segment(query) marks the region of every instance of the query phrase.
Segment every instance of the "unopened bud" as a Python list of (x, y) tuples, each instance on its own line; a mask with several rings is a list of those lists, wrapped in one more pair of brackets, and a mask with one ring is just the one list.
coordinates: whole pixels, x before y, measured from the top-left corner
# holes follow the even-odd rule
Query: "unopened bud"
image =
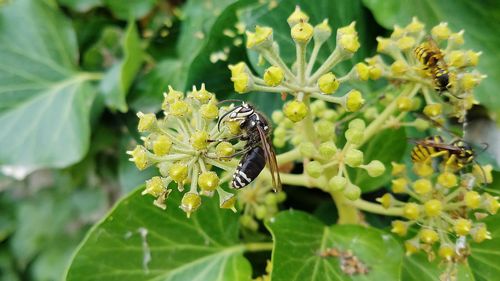
[(318, 85), (322, 93), (329, 94), (331, 94), (335, 92), (338, 88), (340, 84), (336, 77), (332, 72), (328, 72), (328, 73), (322, 75), (318, 80)]
[(470, 233), (472, 227), (472, 223), (471, 221), (466, 219), (461, 218), (459, 219), (458, 219), (454, 222), (453, 229), (457, 235), (464, 236)]
[(292, 27), (301, 22), (308, 22), (309, 20), (309, 16), (301, 10), (299, 6), (297, 5), (295, 8), (294, 12), (288, 17), (287, 21), (290, 27)]
[(392, 179), (392, 183), (391, 190), (395, 193), (405, 193), (407, 188), (408, 182), (405, 178), (398, 178), (393, 180)]
[(190, 217), (193, 212), (194, 212), (200, 207), (201, 203), (201, 198), (198, 194), (190, 192), (184, 194), (183, 199), (182, 197), (180, 208), (186, 213), (188, 218)]
[(385, 171), (385, 167), (383, 163), (381, 161), (377, 160), (374, 160), (372, 161), (366, 165), (362, 165), (362, 168), (365, 169), (370, 177), (377, 177), (382, 175)]
[(346, 198), (353, 201), (359, 199), (361, 195), (361, 191), (360, 187), (357, 186), (351, 183), (352, 184), (347, 184), (347, 185), (344, 190), (343, 193)]
[(314, 178), (317, 178), (321, 176), (324, 170), (324, 169), (321, 163), (317, 161), (311, 161), (305, 165), (305, 170), (308, 175)]
[(284, 78), (284, 74), (283, 70), (279, 67), (275, 66), (272, 66), (267, 69), (266, 70), (264, 74), (264, 81), (266, 85), (274, 87), (280, 85), (282, 82)]
[(295, 100), (286, 103), (283, 108), (284, 113), (287, 118), (294, 122), (298, 122), (305, 118), (308, 112), (307, 107), (305, 103)]
[(357, 149), (354, 149), (352, 148), (347, 150), (344, 160), (347, 165), (351, 167), (357, 167), (363, 164), (364, 159), (363, 156), (363, 152)]
[(169, 169), (169, 175), (176, 183), (181, 184), (182, 184), (185, 179), (187, 178), (188, 174), (188, 168), (186, 164), (180, 163), (176, 163), (172, 165), (171, 165)]
[(396, 220), (392, 221), (392, 227), (391, 232), (396, 234), (400, 236), (406, 236), (408, 229), (408, 223), (400, 220)]
[(387, 193), (380, 197), (375, 200), (378, 202), (386, 209), (390, 208), (393, 204), (394, 200), (394, 198), (391, 194)]
[(213, 191), (218, 187), (219, 183), (219, 178), (215, 172), (211, 171), (201, 173), (198, 177), (198, 184), (201, 189), (205, 191)]
[(153, 143), (153, 151), (155, 155), (161, 156), (165, 155), (169, 153), (172, 146), (172, 142), (169, 137), (168, 137), (165, 135), (160, 135)]
[(333, 157), (337, 152), (337, 148), (334, 142), (333, 141), (329, 141), (327, 142), (321, 143), (318, 149), (320, 156), (321, 156), (326, 159), (329, 159)]
[(355, 112), (362, 108), (365, 102), (362, 95), (360, 91), (356, 90), (352, 90), (346, 94), (345, 97), (345, 107), (346, 111), (351, 112)]
[(431, 229), (421, 229), (419, 233), (419, 237), (422, 242), (432, 245), (433, 244), (439, 240), (439, 236), (437, 232)]
[(314, 29), (312, 25), (306, 22), (302, 21), (294, 25), (291, 30), (291, 36), (292, 38), (295, 42), (304, 44), (309, 42), (311, 39), (313, 35), (314, 31)]
[(420, 206), (415, 203), (408, 203), (404, 205), (403, 210), (403, 216), (411, 220), (415, 220), (419, 218), (420, 214)]
[(347, 181), (345, 178), (339, 175), (338, 175), (331, 178), (328, 183), (328, 188), (329, 186), (330, 191), (340, 191), (344, 189), (346, 187)]
[(205, 131), (197, 131), (193, 133), (190, 138), (190, 142), (193, 148), (194, 148), (197, 150), (201, 150), (206, 149), (209, 143), (208, 144), (208, 139), (209, 137), (207, 132)]
[(440, 215), (443, 207), (443, 205), (440, 200), (434, 199), (432, 199), (424, 203), (424, 211), (427, 216), (432, 217), (436, 217)]

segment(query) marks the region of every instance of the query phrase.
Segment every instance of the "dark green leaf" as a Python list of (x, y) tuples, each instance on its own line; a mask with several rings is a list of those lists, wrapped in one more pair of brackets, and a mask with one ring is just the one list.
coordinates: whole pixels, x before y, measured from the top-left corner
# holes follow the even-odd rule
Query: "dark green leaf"
[[(272, 281), (284, 280), (288, 281), (303, 280), (367, 280), (400, 280), (400, 273), (403, 256), (403, 252), (397, 241), (390, 235), (375, 229), (361, 226), (337, 225), (329, 227), (324, 225), (317, 219), (305, 213), (293, 211), (281, 212), (267, 224), (273, 236), (275, 243), (272, 260), (273, 262)], [(323, 257), (319, 255), (329, 248), (334, 248), (341, 251), (351, 251), (368, 269), (368, 273), (352, 276), (345, 274), (340, 267), (341, 257)]]
[(149, 13), (151, 9), (155, 6), (158, 0), (129, 0), (125, 1), (121, 0), (101, 0), (113, 13), (116, 17), (123, 20), (127, 20), (131, 18), (135, 19), (144, 17), (145, 15)]
[(429, 30), (432, 25), (438, 24), (441, 21), (446, 21), (455, 32), (465, 28), (465, 46), (474, 50), (483, 52), (478, 69), (489, 77), (482, 82), (476, 91), (476, 96), (480, 102), (491, 110), (498, 111), (500, 107), (500, 97), (497, 93), (497, 90), (500, 86), (500, 71), (498, 67), (500, 63), (500, 57), (498, 54), (498, 47), (500, 44), (500, 7), (497, 1), (492, 0), (482, 1), (452, 0), (433, 1), (433, 0), (412, 1), (406, 0), (364, 0), (365, 5), (371, 9), (376, 19), (380, 24), (389, 29), (395, 24), (402, 26), (408, 24), (413, 16), (417, 16), (421, 20), (426, 23)]
[(481, 243), (472, 243), (472, 253), (469, 259), (469, 263), (476, 280), (486, 281), (489, 280), (496, 280), (499, 275), (500, 277), (500, 264), (497, 262), (500, 255), (500, 219), (499, 214), (486, 218), (483, 222), (487, 224), (488, 230), (491, 232), (492, 240), (487, 240)]
[(43, 167), (63, 167), (74, 163), (83, 157), (88, 147), (90, 130), (89, 125), (89, 110), (95, 95), (94, 90), (86, 81), (98, 78), (94, 75), (76, 72), (77, 50), (75, 35), (70, 23), (59, 11), (41, 1), (20, 0), (9, 2), (0, 12), (0, 105), (0, 126), (3, 130), (0, 134), (0, 164), (23, 165), (32, 169)]
[(106, 218), (92, 229), (77, 251), (67, 275), (67, 280), (172, 280), (205, 280), (251, 280), (251, 266), (243, 256), (243, 245), (238, 244), (238, 216), (230, 211), (219, 209), (217, 198), (204, 198), (201, 208), (189, 219), (178, 207), (180, 200), (180, 193), (175, 190), (167, 201), (168, 209), (165, 211), (153, 206), (151, 197), (141, 195), (141, 187), (119, 203)]

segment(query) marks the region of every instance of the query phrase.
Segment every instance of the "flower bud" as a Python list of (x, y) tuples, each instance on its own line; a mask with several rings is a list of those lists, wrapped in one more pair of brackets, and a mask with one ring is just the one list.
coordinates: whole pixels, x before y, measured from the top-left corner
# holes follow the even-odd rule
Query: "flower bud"
[(464, 66), (466, 63), (465, 54), (466, 53), (460, 50), (453, 50), (455, 51), (451, 51), (448, 56), (449, 60), (449, 65), (455, 67), (459, 68)]
[(490, 214), (496, 214), (500, 206), (499, 207), (499, 203), (496, 197), (494, 197), (487, 193), (485, 193), (484, 195), (483, 193), (483, 198), (482, 207), (487, 210)]
[(209, 143), (208, 140), (209, 136), (207, 132), (205, 131), (197, 131), (193, 133), (190, 138), (190, 142), (193, 148), (197, 150), (202, 150), (206, 149)]
[(406, 251), (406, 255), (409, 256), (419, 251), (420, 247), (420, 244), (418, 240), (414, 239), (410, 240), (408, 240), (404, 242), (405, 249)]
[(481, 203), (481, 197), (479, 193), (475, 191), (467, 191), (465, 194), (464, 199), (465, 205), (466, 203), (467, 208), (474, 209), (476, 209), (480, 207)]
[(413, 188), (417, 194), (422, 195), (427, 194), (432, 191), (432, 184), (430, 180), (426, 179), (417, 179), (413, 184)]
[(169, 153), (172, 146), (172, 142), (169, 137), (168, 137), (165, 135), (160, 135), (153, 143), (153, 151), (155, 155), (161, 156), (165, 155)]
[(171, 86), (168, 86), (168, 90), (169, 89), (168, 93), (164, 93), (164, 100), (162, 104), (162, 109), (166, 111), (168, 109), (168, 105), (169, 105), (175, 102), (175, 101), (183, 99), (184, 94), (182, 92), (174, 90)]
[(346, 94), (345, 97), (345, 108), (347, 112), (355, 112), (362, 108), (363, 104), (364, 106), (365, 101), (362, 96), (361, 92), (357, 90), (352, 90)]
[(386, 209), (390, 208), (393, 204), (394, 200), (394, 198), (391, 194), (387, 193), (382, 196), (383, 197), (376, 198), (377, 203), (378, 202)]
[(405, 61), (401, 60), (397, 60), (395, 61), (394, 61), (390, 68), (391, 68), (391, 72), (396, 76), (405, 74), (408, 70), (409, 68)]
[(297, 43), (305, 44), (309, 42), (311, 39), (313, 35), (314, 31), (314, 29), (312, 25), (306, 22), (302, 21), (294, 25), (291, 29), (291, 36), (293, 40)]
[(346, 187), (347, 181), (345, 178), (339, 175), (338, 175), (331, 178), (328, 183), (329, 190), (333, 192), (334, 191), (340, 191), (344, 189)]
[(320, 116), (319, 117), (324, 119), (325, 120), (332, 122), (337, 120), (339, 116), (339, 115), (335, 110), (331, 109), (327, 109), (323, 111), (322, 111)]
[(480, 164), (474, 164), (472, 173), (479, 183), (484, 184), (489, 184), (493, 182), (493, 177), (492, 172), (494, 167), (490, 164), (483, 166), (478, 165)]
[(427, 130), (430, 126), (429, 122), (421, 118), (418, 118), (413, 121), (413, 124), (417, 130), (422, 131), (423, 131)]
[(201, 198), (198, 194), (190, 192), (184, 194), (183, 199), (182, 197), (180, 208), (186, 213), (188, 218), (189, 218), (191, 214), (197, 210), (200, 207), (201, 203)]
[(340, 84), (336, 77), (332, 72), (328, 72), (328, 73), (322, 75), (318, 80), (318, 85), (322, 93), (329, 94), (331, 94), (335, 92), (338, 88)]
[(469, 50), (465, 52), (465, 58), (467, 67), (468, 66), (477, 66), (479, 59), (479, 58), (482, 53), (480, 52), (475, 52), (471, 50)]
[(414, 173), (419, 176), (422, 177), (427, 177), (433, 174), (434, 172), (432, 166), (426, 163), (414, 163), (413, 168)]
[(394, 50), (394, 45), (392, 40), (385, 38), (381, 37), (377, 37), (376, 40), (378, 41), (377, 48), (377, 52), (382, 53), (390, 53), (393, 48)]
[(308, 22), (309, 20), (309, 16), (301, 10), (299, 6), (297, 5), (295, 8), (294, 12), (288, 17), (287, 21), (290, 27), (292, 27), (301, 22)]
[(355, 145), (360, 145), (363, 141), (364, 134), (362, 130), (352, 129), (348, 129), (347, 131), (346, 129), (345, 136), (346, 140)]
[(275, 66), (270, 66), (272, 67), (267, 68), (264, 74), (264, 81), (266, 85), (274, 87), (280, 85), (282, 82), (284, 78), (284, 74), (283, 70), (279, 67)]
[(430, 117), (435, 117), (440, 115), (443, 111), (443, 105), (439, 103), (435, 103), (433, 104), (429, 104), (424, 107), (424, 114)]
[(419, 233), (419, 237), (421, 241), (427, 244), (429, 244), (431, 245), (438, 241), (439, 241), (439, 236), (437, 232), (431, 229), (421, 229)]
[(308, 112), (307, 106), (302, 102), (295, 100), (286, 103), (283, 108), (283, 111), (286, 117), (290, 120), (294, 122), (296, 122), (300, 121), (305, 118)]
[(219, 110), (217, 106), (214, 103), (210, 102), (209, 103), (201, 105), (200, 110), (201, 116), (206, 119), (217, 119), (218, 117)]
[(315, 26), (314, 29), (314, 36), (315, 44), (321, 44), (325, 42), (331, 36), (332, 30), (328, 23), (328, 19), (324, 19), (322, 23)]
[(436, 217), (440, 215), (443, 208), (442, 202), (436, 199), (432, 199), (424, 203), (424, 211), (427, 216), (432, 217)]
[(299, 144), (299, 150), (302, 156), (304, 157), (311, 158), (315, 156), (317, 152), (316, 149), (316, 148), (313, 143), (309, 142), (304, 142)]
[(380, 176), (385, 172), (385, 168), (384, 164), (380, 161), (376, 160), (374, 160), (372, 161), (366, 165), (362, 165), (362, 168), (365, 169), (370, 177), (376, 177)]
[(226, 157), (232, 156), (234, 154), (235, 150), (232, 144), (228, 142), (220, 142), (216, 147), (216, 155), (221, 158)]
[(360, 187), (357, 186), (351, 183), (352, 184), (347, 184), (347, 185), (344, 190), (343, 193), (346, 198), (352, 201), (359, 199), (361, 194), (361, 190)]
[(226, 121), (225, 124), (229, 131), (232, 135), (239, 135), (241, 131), (240, 122), (236, 120), (237, 121)]
[(240, 224), (244, 227), (249, 229), (255, 231), (257, 230), (259, 226), (257, 222), (252, 216), (248, 215), (244, 215), (239, 218)]
[(186, 179), (188, 175), (188, 168), (186, 164), (180, 163), (176, 163), (172, 165), (171, 165), (169, 169), (169, 175), (175, 182), (179, 184), (183, 184), (184, 180), (186, 180)]
[(228, 68), (229, 68), (231, 72), (231, 76), (235, 76), (239, 74), (244, 72), (248, 72), (248, 68), (246, 64), (244, 62), (240, 62), (234, 65), (229, 65)]
[(189, 107), (188, 103), (183, 100), (177, 100), (172, 103), (169, 108), (169, 114), (170, 114), (177, 117), (182, 117), (186, 115), (189, 111)]
[(326, 159), (329, 159), (333, 157), (337, 152), (337, 148), (334, 142), (332, 141), (327, 141), (329, 142), (325, 142), (321, 143), (318, 149), (320, 156), (321, 156)]
[(359, 49), (360, 45), (360, 44), (358, 40), (358, 36), (353, 34), (347, 34), (340, 36), (340, 38), (338, 41), (338, 46), (344, 50), (350, 53), (354, 53)]
[(464, 44), (464, 37), (463, 39), (464, 30), (459, 31), (461, 32), (453, 33), (451, 34), (448, 40), (449, 40), (449, 42), (448, 44), (456, 46), (460, 46)]
[(401, 96), (396, 99), (397, 106), (399, 111), (404, 112), (406, 112), (412, 110), (412, 101), (410, 98), (403, 96)]
[(454, 245), (445, 244), (441, 244), (439, 249), (438, 251), (438, 255), (442, 258), (450, 262), (455, 255), (455, 250), (453, 246)]
[(219, 178), (217, 174), (215, 172), (211, 171), (201, 173), (198, 177), (198, 184), (201, 189), (205, 191), (213, 191), (218, 187), (219, 183)]
[(461, 218), (459, 219), (458, 219), (454, 222), (453, 229), (457, 235), (464, 236), (470, 233), (472, 227), (472, 223), (471, 221), (466, 219)]
[(471, 235), (474, 241), (478, 243), (480, 243), (486, 240), (492, 239), (490, 232), (489, 232), (484, 224), (481, 224), (477, 226), (471, 231)]
[(362, 81), (367, 81), (369, 78), (370, 72), (369, 74), (370, 68), (364, 63), (359, 63), (354, 66), (354, 68), (358, 79)]
[(364, 159), (363, 156), (363, 152), (357, 149), (350, 148), (352, 149), (348, 149), (344, 157), (344, 161), (348, 166), (353, 167), (357, 167), (363, 164)]
[(222, 188), (218, 187), (217, 190), (219, 198), (219, 204), (220, 208), (227, 209), (231, 209), (233, 212), (237, 212), (235, 205), (237, 198), (234, 194), (224, 191)]
[(207, 103), (208, 101), (214, 97), (214, 94), (210, 92), (205, 89), (205, 85), (204, 82), (201, 86), (200, 90), (196, 90), (196, 89), (193, 85), (193, 91), (191, 92), (191, 96), (203, 104)]
[(321, 176), (324, 170), (324, 169), (321, 163), (317, 161), (311, 161), (305, 165), (305, 170), (308, 175), (314, 178), (317, 178)]
[(457, 176), (455, 174), (448, 172), (442, 172), (438, 177), (437, 182), (442, 186), (447, 188), (451, 188), (457, 186), (458, 182)]
[(231, 77), (231, 81), (233, 81), (234, 89), (236, 92), (242, 94), (250, 91), (250, 90), (253, 85), (253, 80), (249, 74), (245, 72), (241, 72), (241, 73)]
[(413, 17), (412, 20), (412, 22), (405, 27), (405, 29), (408, 33), (412, 33), (416, 34), (422, 32), (424, 29), (424, 24), (420, 22), (417, 18), (418, 17)]
[(351, 129), (359, 130), (360, 131), (364, 131), (366, 127), (366, 125), (364, 121), (362, 119), (356, 118), (349, 122), (348, 128)]
[(405, 30), (398, 25), (394, 25), (393, 30), (393, 31), (390, 36), (391, 39), (397, 39), (402, 38), (405, 34)]
[(397, 193), (405, 193), (407, 188), (408, 182), (405, 178), (399, 178), (392, 180), (392, 184), (391, 188), (392, 192)]
[(392, 170), (391, 175), (396, 176), (402, 175), (406, 173), (406, 165), (404, 164), (400, 164), (395, 162), (391, 162), (392, 168)]
[(141, 195), (149, 194), (155, 197), (157, 197), (161, 195), (161, 194), (165, 192), (166, 188), (161, 177), (156, 176), (146, 181), (146, 188), (142, 191)]
[(246, 46), (249, 49), (253, 49), (268, 48), (272, 47), (273, 37), (273, 29), (269, 27), (265, 27), (259, 26), (257, 25), (255, 29), (255, 33), (254, 33), (247, 31), (246, 33), (247, 37), (247, 41)]
[(139, 117), (138, 130), (140, 132), (145, 132), (154, 130), (156, 128), (156, 124), (157, 120), (156, 119), (156, 114), (152, 113), (145, 114), (141, 112), (138, 112), (137, 115)]
[(134, 150), (130, 151), (127, 151), (127, 154), (131, 155), (131, 157), (133, 157), (128, 160), (133, 161), (136, 166), (139, 170), (143, 170), (150, 166), (152, 162), (150, 162), (147, 154), (148, 152), (145, 147), (141, 145), (137, 145)]
[(448, 27), (448, 23), (443, 22), (438, 25), (433, 27), (431, 31), (432, 36), (438, 40), (446, 40), (450, 37), (451, 33), (451, 31)]
[(406, 236), (408, 229), (408, 223), (404, 221), (399, 220), (395, 220), (391, 222), (392, 226), (391, 232), (403, 237), (404, 236)]
[(314, 115), (319, 116), (321, 112), (323, 112), (327, 107), (326, 102), (325, 102), (322, 100), (316, 100), (310, 103), (310, 107), (311, 111)]
[(416, 40), (415, 42), (415, 38), (408, 36), (404, 36), (399, 39), (398, 39), (396, 43), (398, 47), (399, 48), (403, 51), (406, 51), (411, 49), (415, 46)]
[(420, 206), (415, 203), (408, 203), (404, 205), (403, 210), (403, 216), (411, 220), (415, 220), (419, 218), (420, 214)]
[(478, 85), (480, 81), (477, 77), (477, 76), (472, 73), (464, 73), (460, 81), (461, 81), (461, 85), (462, 87), (465, 91), (469, 91), (471, 90)]
[[(276, 110), (274, 111), (273, 112), (271, 116), (272, 121), (276, 124), (282, 123), (280, 122), (284, 119), (284, 115), (282, 111)], [(275, 133), (276, 135), (276, 132)]]
[(377, 80), (382, 77), (383, 71), (383, 69), (379, 66), (370, 66), (369, 73), (369, 78), (373, 80)]

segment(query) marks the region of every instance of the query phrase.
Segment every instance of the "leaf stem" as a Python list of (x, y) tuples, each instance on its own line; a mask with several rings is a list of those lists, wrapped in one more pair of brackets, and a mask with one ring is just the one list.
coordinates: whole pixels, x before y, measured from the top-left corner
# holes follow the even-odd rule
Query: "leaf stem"
[(271, 242), (255, 242), (253, 243), (247, 243), (243, 245), (245, 250), (246, 251), (251, 252), (268, 251), (272, 251), (273, 249), (274, 244)]
[(399, 207), (392, 207), (387, 209), (382, 206), (382, 205), (375, 203), (370, 202), (362, 199), (358, 199), (358, 200), (348, 202), (346, 203), (357, 208), (361, 210), (373, 213), (390, 216), (402, 216), (403, 214), (403, 209)]

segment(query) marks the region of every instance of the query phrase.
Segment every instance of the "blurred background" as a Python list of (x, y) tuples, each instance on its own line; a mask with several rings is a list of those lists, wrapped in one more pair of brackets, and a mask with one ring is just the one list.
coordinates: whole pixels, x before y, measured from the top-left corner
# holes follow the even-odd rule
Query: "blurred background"
[[(386, 36), (394, 24), (406, 25), (414, 15), (430, 26), (446, 20), (454, 31), (465, 29), (466, 46), (483, 52), (478, 70), (488, 75), (475, 95), (486, 107), (476, 107), (470, 115), (470, 136), (480, 142), (489, 142), (491, 156), (499, 154), (497, 129), (500, 98), (498, 91), (500, 80), (500, 5), (498, 1), (371, 0), (261, 1), (203, 0), (0, 0), (0, 280), (61, 280), (72, 254), (91, 226), (106, 214), (118, 199), (154, 175), (154, 169), (138, 172), (125, 153), (139, 137), (136, 131), (136, 111), (153, 112), (160, 109), (163, 94), (169, 84), (182, 91), (203, 83), (221, 99), (232, 97), (248, 99), (268, 115), (282, 104), (280, 96), (264, 95), (234, 96), (227, 65), (243, 60), (256, 62), (257, 58), (245, 51), (243, 30), (258, 23), (272, 25), (283, 30), (289, 29), (284, 21), (298, 3), (317, 23), (327, 16), (333, 28), (346, 25), (355, 19), (363, 47), (348, 65), (375, 53), (377, 36)], [(300, 189), (289, 193), (288, 205), (316, 213), (319, 217), (333, 208), (320, 192), (304, 197)], [(282, 35), (276, 39), (284, 46), (292, 39)]]

